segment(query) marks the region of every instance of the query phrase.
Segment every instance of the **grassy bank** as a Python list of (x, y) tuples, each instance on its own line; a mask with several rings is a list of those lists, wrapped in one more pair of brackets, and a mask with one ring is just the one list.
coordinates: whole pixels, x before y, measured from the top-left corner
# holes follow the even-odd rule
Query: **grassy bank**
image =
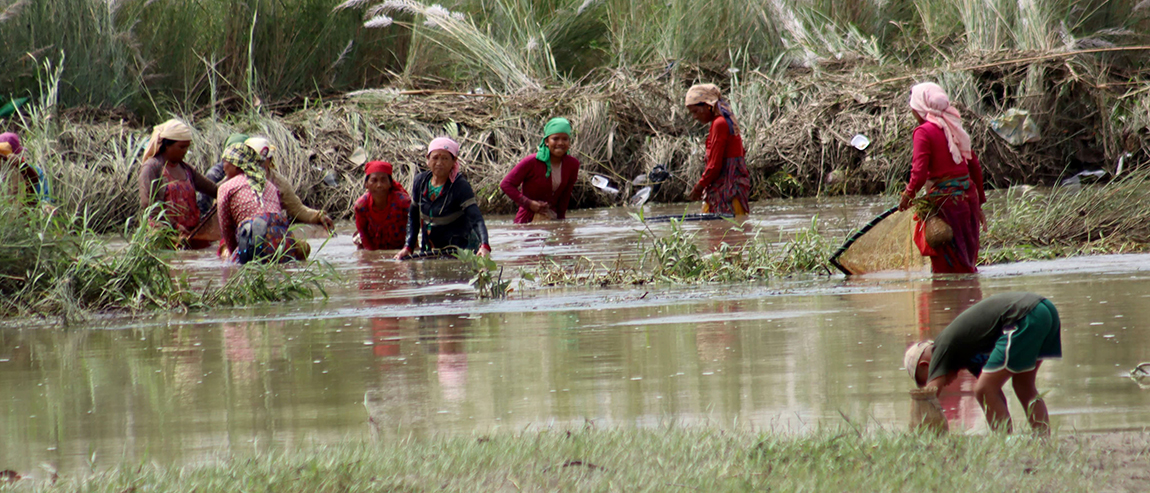
[[(584, 164), (571, 201), (574, 208), (617, 205), (634, 191), (629, 180), (664, 163), (675, 176), (652, 200), (660, 202), (680, 201), (702, 171), (705, 130), (690, 119), (679, 103), (688, 82), (646, 73), (620, 73), (610, 80), (511, 93), (472, 95), (387, 89), (356, 92), (283, 115), (246, 111), (216, 118), (186, 114), (198, 129), (188, 163), (204, 171), (216, 161), (228, 134), (238, 131), (269, 136), (279, 147), (276, 164), (310, 206), (326, 209), (334, 218), (349, 218), (353, 200), (363, 192), (361, 170), (349, 158), (361, 146), (371, 158), (393, 162), (399, 181), (406, 182), (424, 167), (423, 147), (436, 135), (449, 134), (461, 142), (465, 173), (476, 190), (481, 209), (488, 213), (509, 213), (514, 207), (497, 186), (515, 163), (536, 148), (542, 123), (552, 116), (569, 116), (576, 130), (573, 152)], [(1123, 93), (1146, 75), (1117, 69), (1098, 54), (1062, 55), (1040, 61), (1018, 61), (1015, 54), (1001, 54), (969, 59), (969, 63), (988, 60), (998, 64), (992, 69), (920, 72), (912, 78), (940, 80), (965, 106), (965, 118), (991, 189), (1023, 184), (1050, 185), (1082, 169), (1116, 170), (1119, 157), (1126, 171), (1150, 165), (1150, 93)], [(884, 193), (899, 189), (908, 174), (914, 121), (904, 105), (911, 79), (875, 84), (875, 80), (908, 72), (874, 64), (856, 64), (833, 71), (754, 73), (725, 80), (741, 124), (752, 181), (751, 199), (838, 194)], [(149, 130), (106, 114), (95, 124), (64, 120), (58, 105), (45, 105), (45, 110), (14, 121), (24, 137), (29, 161), (41, 166), (54, 180), (62, 209), (73, 213), (87, 205), (97, 230), (113, 230), (135, 212), (138, 158)], [(1044, 136), (1041, 141), (1013, 147), (989, 129), (992, 118), (1014, 107), (1030, 108)], [(1028, 73), (1042, 73), (1050, 87), (1038, 97), (1023, 88)], [(594, 173), (608, 177), (622, 193), (608, 195), (590, 185)], [(869, 137), (871, 145), (860, 151), (848, 143), (857, 132)]]
[(356, 440), (332, 445), (308, 445), (271, 453), (225, 455), (206, 465), (127, 464), (107, 471), (60, 476), (56, 483), (36, 482), (31, 490), (111, 492), (132, 491), (310, 491), (801, 491), (1096, 491), (1107, 486), (1131, 491), (1148, 485), (1136, 469), (1146, 464), (1134, 443), (1112, 448), (1093, 439), (1072, 437), (1046, 441), (1017, 436), (968, 437), (962, 436), (932, 437), (885, 431), (857, 433), (846, 426), (841, 430), (823, 430), (804, 437), (699, 429), (550, 431), (402, 439), (396, 442), (376, 443)]
[[(81, 204), (100, 204), (89, 211), (95, 229), (114, 230), (132, 211), (137, 160), (151, 123), (175, 113), (196, 124), (198, 132), (189, 162), (203, 170), (216, 161), (225, 136), (234, 131), (268, 134), (280, 147), (282, 171), (301, 189), (304, 201), (345, 218), (361, 189), (359, 169), (346, 158), (357, 148), (396, 164), (402, 181), (423, 166), (421, 148), (433, 135), (450, 134), (462, 141), (466, 169), (486, 212), (508, 212), (513, 205), (498, 190), (498, 180), (537, 144), (542, 123), (552, 116), (568, 116), (576, 124), (575, 151), (586, 170), (575, 190), (574, 207), (606, 206), (620, 201), (591, 187), (589, 175), (602, 174), (629, 193), (628, 180), (663, 163), (677, 176), (654, 200), (678, 202), (701, 171), (704, 131), (679, 107), (685, 87), (696, 81), (720, 82), (736, 109), (754, 182), (752, 198), (884, 192), (897, 188), (909, 169), (911, 118), (905, 104), (908, 86), (919, 80), (938, 80), (961, 108), (992, 187), (1052, 183), (1081, 169), (1114, 169), (1122, 156), (1127, 170), (1150, 163), (1150, 93), (1138, 89), (1150, 81), (1144, 49), (1121, 50), (1150, 32), (1145, 5), (1135, 1), (1063, 0), (956, 2), (937, 0), (862, 1), (847, 6), (820, 0), (675, 0), (670, 2), (462, 0), (438, 6), (411, 1), (257, 0), (170, 5), (146, 0), (68, 0), (51, 3), (8, 0), (0, 9), (0, 64), (15, 68), (0, 75), (0, 86), (35, 96), (45, 110), (12, 118), (6, 125), (25, 133), (31, 159), (56, 179), (64, 211), (78, 212)], [(991, 131), (989, 120), (1012, 108), (1029, 110), (1043, 136), (1040, 141), (1012, 147)], [(872, 144), (864, 151), (848, 145), (855, 133), (867, 135)]]
[(983, 249), (979, 262), (986, 264), (1097, 254), (1143, 252), (1150, 246), (1150, 176), (1150, 170), (1140, 169), (1121, 176), (1111, 183), (1046, 189), (1025, 187), (1013, 188), (999, 194), (984, 207), (988, 214), (989, 230), (983, 234)]

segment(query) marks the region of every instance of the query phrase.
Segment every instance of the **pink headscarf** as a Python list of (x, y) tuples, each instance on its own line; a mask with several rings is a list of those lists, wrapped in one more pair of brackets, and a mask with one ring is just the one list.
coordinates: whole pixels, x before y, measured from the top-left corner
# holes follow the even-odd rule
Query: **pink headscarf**
[(10, 146), (13, 154), (18, 155), (22, 153), (23, 149), (18, 135), (12, 132), (6, 132), (0, 135), (0, 142), (8, 143)]
[(446, 150), (455, 157), (455, 164), (448, 179), (453, 182), (460, 173), (460, 165), (461, 161), (459, 158), (460, 147), (458, 143), (447, 137), (441, 137), (433, 139), (429, 144), (427, 152), (428, 157), (434, 150)]
[(919, 113), (925, 120), (935, 124), (944, 131), (952, 157), (955, 163), (961, 163), (972, 157), (971, 146), (971, 139), (962, 126), (959, 111), (950, 104), (947, 96), (941, 87), (934, 83), (925, 82), (914, 85), (911, 89), (911, 94), (909, 104), (911, 108)]

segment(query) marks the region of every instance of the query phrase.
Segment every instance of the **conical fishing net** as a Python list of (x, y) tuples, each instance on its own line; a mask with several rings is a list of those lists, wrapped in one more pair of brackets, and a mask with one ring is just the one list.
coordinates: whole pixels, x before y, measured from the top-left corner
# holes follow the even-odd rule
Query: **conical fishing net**
[(901, 270), (909, 271), (922, 269), (928, 265), (929, 259), (922, 256), (913, 241), (914, 222), (913, 218), (914, 214), (913, 209), (894, 213), (876, 224), (867, 232), (854, 241), (838, 258), (837, 262), (852, 274), (857, 275), (882, 271)]

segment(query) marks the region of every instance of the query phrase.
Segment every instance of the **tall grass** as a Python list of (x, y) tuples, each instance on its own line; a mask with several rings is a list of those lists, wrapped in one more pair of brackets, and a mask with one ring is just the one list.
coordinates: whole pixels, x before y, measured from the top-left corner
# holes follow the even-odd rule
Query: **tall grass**
[(237, 268), (224, 282), (217, 285), (192, 286), (184, 278), (173, 275), (169, 259), (172, 231), (145, 225), (125, 227), (123, 244), (93, 230), (90, 215), (66, 215), (48, 207), (31, 207), (0, 199), (0, 250), (0, 316), (35, 315), (59, 317), (65, 324), (72, 320), (83, 319), (96, 312), (113, 311), (129, 312), (245, 305), (326, 296), (326, 284), (339, 277), (330, 265), (319, 261), (293, 266), (253, 262)]
[(992, 263), (1093, 254), (1143, 251), (1150, 242), (1150, 211), (1145, 206), (1150, 200), (1150, 170), (1140, 169), (1123, 175), (1108, 184), (1077, 187), (1059, 187), (1045, 192), (1023, 189), (1011, 189), (987, 205), (989, 229), (983, 237), (982, 263)]
[(37, 60), (66, 53), (67, 63), (60, 98), (65, 105), (125, 106), (155, 116), (177, 108), (189, 112), (207, 105), (264, 110), (281, 101), (394, 82), (419, 86), (530, 88), (619, 68), (675, 71), (680, 67), (701, 66), (722, 74), (730, 67), (744, 72), (790, 64), (816, 66), (822, 62), (860, 57), (918, 64), (975, 52), (1021, 49), (1040, 50), (1085, 44), (1132, 42), (1148, 32), (1147, 13), (1135, 0), (902, 0), (843, 2), (824, 0), (457, 0), (440, 5), (414, 0), (263, 0), (176, 2), (141, 0), (61, 0), (50, 2), (0, 0), (0, 87), (13, 94), (38, 93)]

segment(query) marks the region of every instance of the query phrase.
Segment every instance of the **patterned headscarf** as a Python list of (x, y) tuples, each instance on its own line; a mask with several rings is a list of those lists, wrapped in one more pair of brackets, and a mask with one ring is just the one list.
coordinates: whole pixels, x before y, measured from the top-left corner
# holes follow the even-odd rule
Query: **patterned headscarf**
[(550, 151), (546, 144), (546, 139), (552, 135), (559, 134), (566, 134), (570, 136), (572, 133), (572, 128), (569, 120), (562, 118), (553, 118), (547, 122), (544, 128), (544, 134), (536, 153), (536, 158), (546, 164), (546, 176), (551, 177), (551, 160)]
[(453, 182), (461, 171), (461, 160), (459, 159), (460, 147), (458, 143), (447, 137), (440, 137), (434, 139), (429, 143), (427, 153), (428, 157), (434, 150), (445, 150), (452, 154), (455, 159), (455, 164), (448, 179)]
[(971, 145), (971, 140), (968, 133), (963, 128), (959, 111), (949, 104), (949, 100), (943, 89), (935, 83), (925, 82), (912, 87), (909, 103), (910, 107), (921, 115), (925, 120), (935, 124), (944, 131), (950, 152), (955, 163), (962, 163), (966, 160), (972, 158)]
[(737, 121), (733, 118), (733, 111), (728, 101), (722, 98), (720, 89), (715, 84), (698, 84), (693, 86), (687, 91), (685, 99), (685, 106), (691, 106), (696, 105), (701, 103), (713, 106), (718, 109), (722, 117), (727, 121), (730, 133), (733, 134), (738, 133), (739, 130)]
[(156, 155), (159, 151), (160, 146), (163, 140), (182, 141), (191, 141), (193, 136), (191, 128), (180, 120), (172, 119), (154, 127), (150, 140), (142, 158), (145, 162)]
[(261, 197), (267, 181), (265, 171), (262, 165), (263, 159), (253, 149), (242, 143), (236, 143), (228, 146), (223, 152), (221, 160), (231, 164), (240, 169), (248, 178), (248, 182), (256, 194), (257, 198)]

